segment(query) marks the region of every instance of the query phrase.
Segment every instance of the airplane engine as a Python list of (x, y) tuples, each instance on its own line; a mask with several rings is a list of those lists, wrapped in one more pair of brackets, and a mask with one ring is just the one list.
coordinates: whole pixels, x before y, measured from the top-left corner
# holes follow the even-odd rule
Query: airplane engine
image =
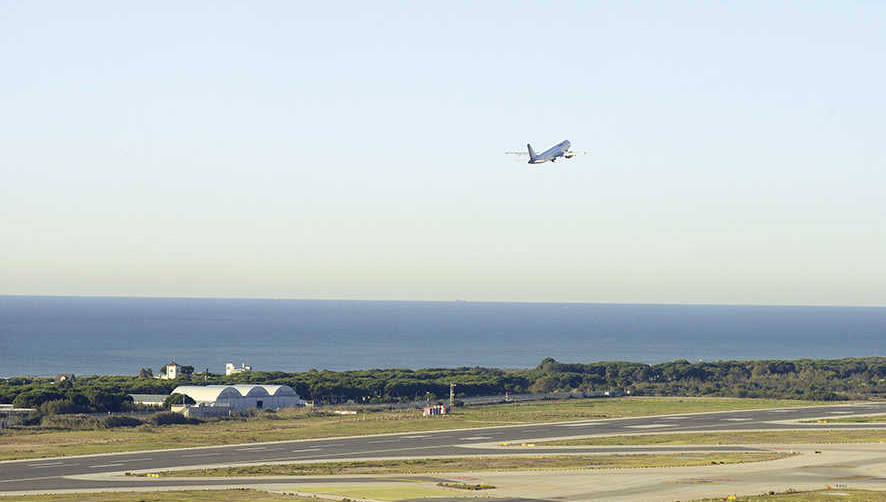
[(566, 159), (570, 159), (574, 157), (575, 153), (573, 152), (566, 152), (564, 155), (564, 156)]

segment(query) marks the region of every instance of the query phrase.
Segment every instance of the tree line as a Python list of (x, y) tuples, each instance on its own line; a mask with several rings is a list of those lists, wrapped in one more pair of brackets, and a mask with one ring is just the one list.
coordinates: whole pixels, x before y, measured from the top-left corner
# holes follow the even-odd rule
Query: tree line
[(348, 371), (311, 370), (304, 372), (256, 371), (227, 376), (210, 374), (186, 374), (174, 380), (156, 380), (143, 372), (140, 376), (85, 376), (55, 384), (51, 378), (23, 377), (0, 379), (0, 403), (13, 403), (16, 407), (39, 408), (47, 414), (126, 411), (134, 407), (128, 394), (169, 394), (177, 385), (230, 384), (279, 384), (292, 386), (303, 398), (323, 403), (336, 403), (350, 400), (360, 403), (382, 403), (430, 398), (437, 399), (448, 397), (450, 383), (456, 383), (456, 394), (458, 398), (509, 393), (582, 391), (587, 392), (630, 391), (631, 395), (753, 397), (823, 400), (886, 398), (886, 357), (872, 357), (829, 360), (775, 360), (692, 362), (681, 360), (657, 364), (626, 362), (563, 363), (547, 357), (536, 368), (512, 370), (476, 367), (409, 369), (379, 369)]

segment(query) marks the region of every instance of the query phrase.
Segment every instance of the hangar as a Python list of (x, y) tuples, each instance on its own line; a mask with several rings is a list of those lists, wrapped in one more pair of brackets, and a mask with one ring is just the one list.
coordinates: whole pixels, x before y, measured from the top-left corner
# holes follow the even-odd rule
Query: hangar
[(220, 385), (192, 386), (177, 386), (171, 393), (186, 395), (195, 401), (197, 406), (223, 407), (231, 409), (267, 408), (272, 409), (301, 406), (306, 404), (291, 387), (284, 385)]

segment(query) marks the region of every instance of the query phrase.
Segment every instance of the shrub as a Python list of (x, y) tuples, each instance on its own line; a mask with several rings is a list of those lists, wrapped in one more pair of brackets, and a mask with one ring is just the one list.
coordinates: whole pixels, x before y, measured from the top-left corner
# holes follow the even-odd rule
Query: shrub
[(72, 430), (92, 430), (98, 428), (100, 424), (99, 420), (93, 417), (87, 415), (77, 414), (64, 414), (62, 415), (55, 415), (43, 416), (41, 423), (42, 427)]
[(29, 413), (27, 417), (21, 420), (21, 425), (28, 426), (35, 426), (40, 424), (42, 420), (43, 416), (39, 411), (40, 410), (36, 410), (30, 413)]
[(171, 412), (157, 412), (149, 418), (149, 423), (156, 425), (192, 424), (200, 423), (200, 420), (193, 418), (189, 418), (179, 413)]
[(438, 482), (437, 485), (442, 487), (476, 491), (483, 490), (491, 489), (495, 489), (496, 487), (492, 485), (480, 484), (456, 483), (450, 482)]
[(231, 410), (228, 416), (222, 418), (233, 419), (246, 419), (255, 417), (259, 415), (259, 410), (253, 408), (249, 409), (235, 409)]
[(102, 420), (101, 425), (104, 428), (133, 427), (145, 424), (142, 420), (132, 417), (121, 415), (114, 416), (108, 416)]
[(53, 415), (66, 414), (83, 413), (89, 410), (88, 408), (78, 405), (74, 401), (67, 399), (63, 399), (59, 400), (53, 400), (42, 403), (39, 407), (40, 412), (44, 415)]

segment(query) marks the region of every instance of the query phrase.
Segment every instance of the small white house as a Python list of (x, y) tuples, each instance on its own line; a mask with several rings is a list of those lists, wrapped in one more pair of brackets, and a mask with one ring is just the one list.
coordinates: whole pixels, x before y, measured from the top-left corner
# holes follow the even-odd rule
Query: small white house
[(164, 373), (160, 375), (160, 379), (174, 380), (182, 374), (182, 366), (178, 364), (174, 361), (172, 361), (163, 368)]
[(252, 367), (248, 365), (241, 363), (239, 367), (235, 366), (233, 362), (226, 363), (225, 374), (227, 376), (240, 373), (248, 372), (252, 371)]

